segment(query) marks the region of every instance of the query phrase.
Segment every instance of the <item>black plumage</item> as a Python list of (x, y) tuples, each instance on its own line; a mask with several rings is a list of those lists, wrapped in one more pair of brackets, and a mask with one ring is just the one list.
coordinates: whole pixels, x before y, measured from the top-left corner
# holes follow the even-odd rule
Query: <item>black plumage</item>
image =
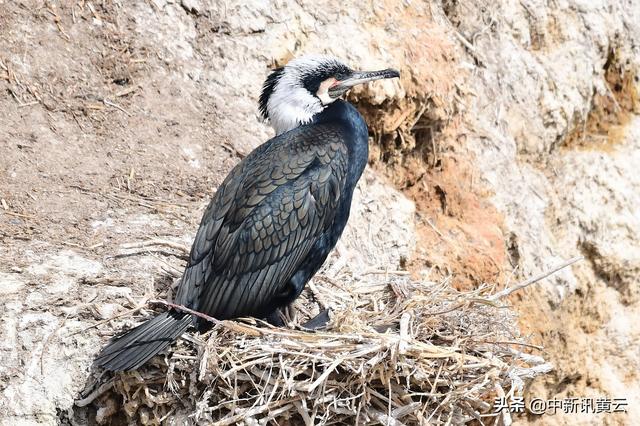
[[(262, 144), (237, 164), (222, 183), (205, 211), (194, 241), (186, 269), (174, 302), (221, 320), (247, 316), (274, 319), (278, 309), (290, 304), (297, 298), (310, 278), (317, 272), (340, 237), (348, 220), (354, 188), (366, 165), (368, 150), (368, 131), (363, 118), (353, 106), (341, 100), (336, 100), (323, 108), (310, 122), (283, 133)], [(211, 325), (200, 318), (178, 311), (169, 311), (155, 317), (110, 343), (97, 357), (96, 364), (111, 370), (127, 370), (137, 368), (180, 336), (191, 324), (203, 329)], [(266, 84), (272, 91), (277, 81), (268, 79)]]
[[(349, 148), (345, 142), (347, 123), (322, 123), (322, 117), (337, 109), (353, 108), (348, 103), (339, 102), (334, 104), (309, 125), (302, 126), (268, 141), (250, 154), (236, 166), (222, 184), (206, 211), (193, 245), (188, 266), (176, 302), (221, 319), (243, 316), (268, 317), (277, 307), (286, 305), (298, 296), (304, 284), (323, 262), (344, 228), (355, 180), (347, 171), (349, 163)], [(366, 126), (360, 135), (366, 148)]]

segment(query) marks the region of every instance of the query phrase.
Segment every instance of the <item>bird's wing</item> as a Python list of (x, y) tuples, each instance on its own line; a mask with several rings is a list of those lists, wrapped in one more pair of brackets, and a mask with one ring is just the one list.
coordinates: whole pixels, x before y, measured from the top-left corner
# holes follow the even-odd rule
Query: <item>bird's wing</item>
[(264, 144), (237, 165), (220, 187), (205, 213), (193, 245), (189, 262), (176, 301), (221, 319), (258, 313), (269, 304), (295, 272), (319, 236), (331, 226), (346, 179), (348, 156), (344, 138), (339, 129), (330, 125), (316, 125), (301, 128), (284, 134)]

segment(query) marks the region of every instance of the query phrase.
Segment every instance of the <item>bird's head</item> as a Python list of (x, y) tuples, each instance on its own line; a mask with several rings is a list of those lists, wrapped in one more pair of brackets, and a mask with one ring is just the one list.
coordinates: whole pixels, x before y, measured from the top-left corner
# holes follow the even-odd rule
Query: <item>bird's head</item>
[(325, 56), (305, 56), (292, 60), (284, 66), (273, 71), (265, 81), (259, 101), (259, 107), (262, 117), (269, 120), (278, 135), (310, 121), (314, 115), (320, 112), (327, 106), (343, 95), (354, 86), (371, 81), (381, 79), (399, 77), (398, 71), (391, 69), (376, 71), (355, 71), (336, 58)]

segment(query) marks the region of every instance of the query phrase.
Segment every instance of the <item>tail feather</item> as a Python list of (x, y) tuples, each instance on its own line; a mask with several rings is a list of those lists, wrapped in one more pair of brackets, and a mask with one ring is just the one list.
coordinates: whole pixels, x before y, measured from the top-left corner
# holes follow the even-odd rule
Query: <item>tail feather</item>
[(99, 366), (112, 371), (124, 371), (137, 369), (152, 357), (166, 348), (182, 334), (192, 323), (191, 315), (175, 311), (170, 311), (161, 314), (149, 320), (120, 337), (113, 340), (100, 352), (94, 363)]

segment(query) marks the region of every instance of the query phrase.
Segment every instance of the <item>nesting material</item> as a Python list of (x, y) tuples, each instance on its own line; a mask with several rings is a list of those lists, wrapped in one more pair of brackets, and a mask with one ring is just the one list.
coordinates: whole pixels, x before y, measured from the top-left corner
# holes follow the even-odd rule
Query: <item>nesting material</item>
[[(296, 314), (288, 328), (275, 328), (256, 321), (224, 321), (206, 335), (188, 334), (166, 356), (158, 356), (138, 371), (115, 375), (111, 392), (95, 402), (100, 408), (122, 403), (127, 421), (155, 425), (171, 419), (172, 424), (212, 422), (221, 425), (246, 424), (459, 424), (475, 418), (487, 423), (487, 416), (493, 416), (491, 402), (499, 394), (519, 391), (527, 380), (552, 368), (542, 358), (521, 352), (528, 346), (520, 337), (513, 313), (498, 300), (490, 297), (488, 287), (465, 293), (457, 292), (446, 282), (414, 281), (405, 273), (369, 272), (357, 276), (347, 271), (336, 278), (316, 277), (296, 305)], [(301, 330), (298, 324), (325, 306), (332, 308), (332, 317), (326, 331), (314, 332)], [(110, 420), (107, 416), (97, 419), (104, 422)]]

